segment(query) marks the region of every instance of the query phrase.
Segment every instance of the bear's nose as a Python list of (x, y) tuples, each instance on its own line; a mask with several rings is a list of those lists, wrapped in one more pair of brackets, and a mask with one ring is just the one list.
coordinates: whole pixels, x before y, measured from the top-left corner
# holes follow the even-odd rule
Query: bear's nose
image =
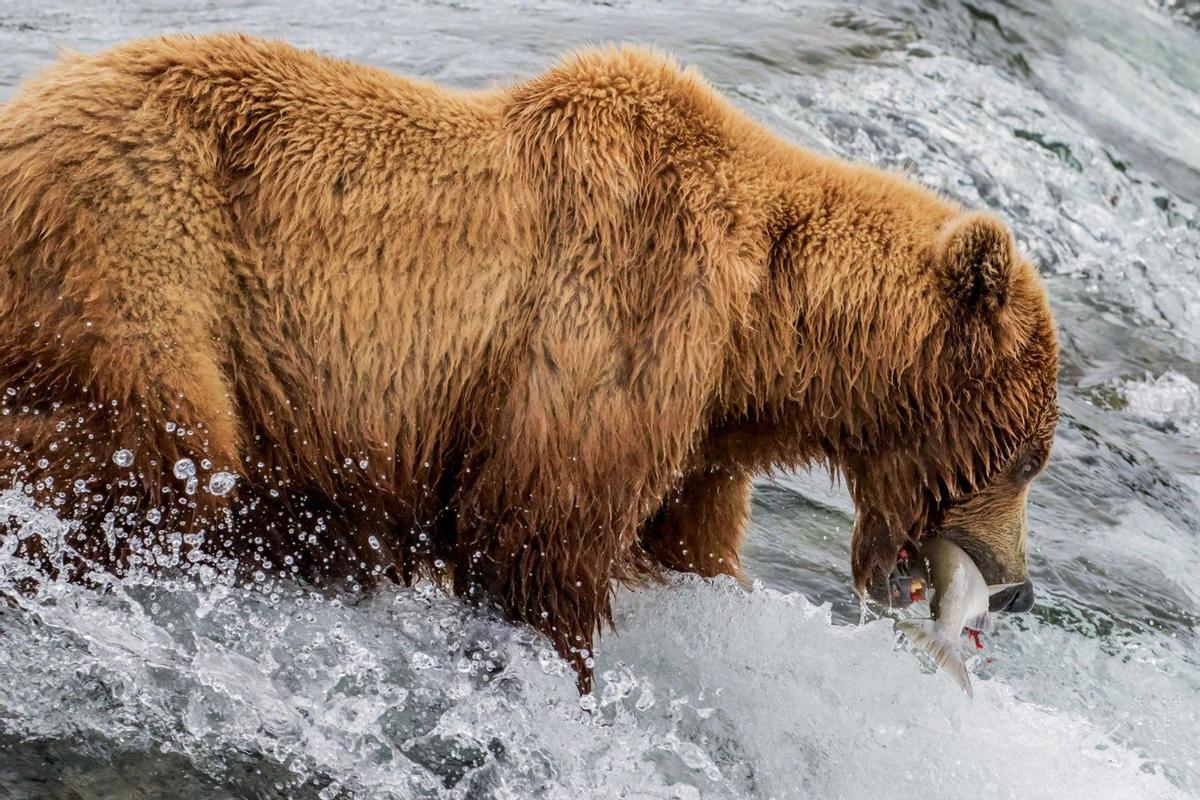
[(1027, 612), (1033, 607), (1035, 598), (1034, 586), (1031, 580), (1027, 580), (1022, 584), (1008, 588), (992, 596), (989, 604), (990, 610), (995, 612), (1000, 611), (1012, 613), (1022, 613)]

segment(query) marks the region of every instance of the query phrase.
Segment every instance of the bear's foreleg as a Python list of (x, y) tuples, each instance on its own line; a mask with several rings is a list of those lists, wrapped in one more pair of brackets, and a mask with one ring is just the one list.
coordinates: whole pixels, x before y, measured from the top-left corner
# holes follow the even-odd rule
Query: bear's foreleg
[(468, 499), (460, 509), (458, 559), (468, 566), (456, 572), (456, 593), (475, 602), (494, 603), (510, 621), (526, 623), (544, 634), (577, 673), (580, 693), (590, 692), (592, 684), (591, 656), (598, 626), (611, 622), (612, 581), (624, 573), (631, 548), (620, 543), (632, 542), (635, 528), (631, 515), (612, 514), (607, 504), (559, 499), (484, 495)]
[(751, 476), (745, 472), (719, 467), (709, 467), (692, 473), (669, 495), (660, 509), (643, 528), (641, 538), (642, 547), (664, 567), (677, 571), (694, 573), (708, 577), (722, 574), (739, 575), (739, 552), (749, 514)]

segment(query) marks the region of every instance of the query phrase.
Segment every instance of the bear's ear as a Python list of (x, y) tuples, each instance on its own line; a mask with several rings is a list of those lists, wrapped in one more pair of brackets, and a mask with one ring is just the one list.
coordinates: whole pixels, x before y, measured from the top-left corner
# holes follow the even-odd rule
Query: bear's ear
[(970, 213), (959, 217), (946, 224), (941, 232), (939, 252), (945, 288), (950, 300), (967, 315), (979, 314), (993, 315), (1004, 307), (1007, 300), (1014, 270), (1014, 244), (1010, 233), (1004, 224), (990, 214)]

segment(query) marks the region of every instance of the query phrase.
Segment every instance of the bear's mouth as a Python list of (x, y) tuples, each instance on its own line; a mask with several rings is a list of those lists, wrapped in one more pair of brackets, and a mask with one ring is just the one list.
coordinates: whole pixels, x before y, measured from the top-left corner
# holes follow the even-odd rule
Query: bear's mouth
[(928, 581), (922, 560), (916, 557), (916, 545), (910, 542), (899, 550), (896, 557), (896, 563), (886, 582), (887, 604), (891, 609), (903, 609), (924, 599)]

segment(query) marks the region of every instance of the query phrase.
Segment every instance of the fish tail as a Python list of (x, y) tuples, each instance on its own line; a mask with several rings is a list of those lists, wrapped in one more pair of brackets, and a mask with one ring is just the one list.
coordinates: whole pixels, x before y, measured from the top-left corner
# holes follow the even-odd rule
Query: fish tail
[(896, 624), (896, 629), (914, 644), (929, 654), (939, 667), (947, 671), (970, 697), (974, 696), (966, 667), (957, 638), (949, 638), (939, 632), (934, 620), (902, 620)]

